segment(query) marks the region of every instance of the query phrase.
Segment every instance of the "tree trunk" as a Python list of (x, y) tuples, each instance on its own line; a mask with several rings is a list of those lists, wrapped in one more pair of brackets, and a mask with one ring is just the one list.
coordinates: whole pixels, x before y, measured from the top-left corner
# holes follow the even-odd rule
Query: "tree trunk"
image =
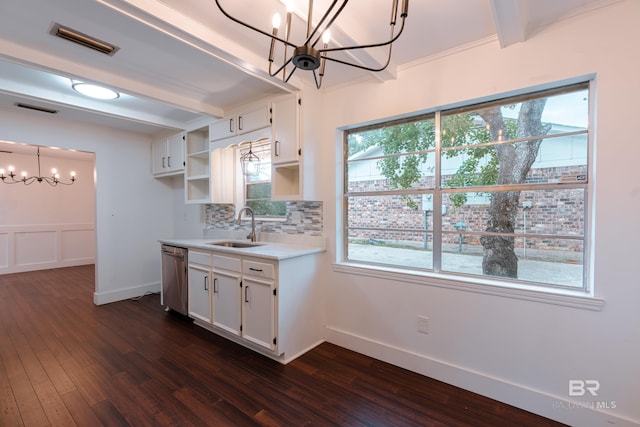
[[(518, 259), (516, 255), (514, 246), (515, 240), (513, 236), (483, 236), (480, 240), (483, 247), (483, 263), (482, 261), (483, 274), (502, 277), (508, 277), (517, 278), (518, 268)], [(507, 233), (512, 234), (514, 230), (519, 201), (519, 192), (494, 192), (491, 197), (491, 202), (489, 210), (489, 219), (486, 231), (497, 233)]]
[[(504, 233), (510, 235), (503, 235), (483, 236), (480, 240), (483, 247), (483, 274), (502, 277), (518, 278), (518, 261), (514, 246), (515, 240), (514, 233), (519, 205), (520, 191), (514, 191), (491, 193), (491, 200), (489, 210), (489, 218), (486, 231), (494, 233)], [(499, 169), (497, 185), (519, 184), (524, 183), (538, 152), (542, 139), (531, 141), (499, 145), (494, 147), (498, 160)], [(521, 138), (538, 135), (544, 135), (550, 130), (550, 125), (542, 125), (541, 116), (546, 103), (546, 98), (522, 102), (519, 113), (516, 138)], [(477, 112), (489, 126), (492, 141), (498, 141), (506, 138), (507, 130), (500, 107), (495, 107)]]

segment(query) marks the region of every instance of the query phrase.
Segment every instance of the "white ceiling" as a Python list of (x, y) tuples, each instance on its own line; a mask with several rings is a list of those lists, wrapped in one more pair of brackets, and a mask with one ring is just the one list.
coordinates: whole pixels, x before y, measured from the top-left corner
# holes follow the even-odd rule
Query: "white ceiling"
[[(294, 90), (309, 79), (309, 73), (298, 71), (289, 84), (268, 76), (266, 56), (269, 49), (269, 39), (229, 20), (220, 13), (213, 0), (19, 0), (0, 4), (0, 110), (16, 108), (14, 103), (21, 102), (58, 110), (57, 116), (116, 127), (127, 131), (154, 134), (172, 129), (182, 129), (205, 116), (220, 117), (234, 107), (255, 99)], [(377, 79), (381, 81), (394, 78), (398, 66), (463, 46), (497, 39), (503, 48), (526, 40), (562, 19), (613, 3), (617, 0), (411, 0), (405, 31), (393, 47), (392, 64), (385, 73), (372, 73), (329, 62), (322, 90), (362, 79)], [(336, 38), (345, 42), (365, 43), (384, 39), (388, 34), (390, 0), (355, 0), (348, 4), (337, 22)], [(285, 11), (279, 0), (219, 0), (233, 14), (269, 32), (272, 11)], [(119, 50), (114, 56), (108, 56), (49, 35), (53, 23), (59, 23), (118, 46)], [(123, 95), (115, 101), (90, 100), (71, 90), (69, 77), (99, 83), (120, 91)], [(376, 62), (383, 54), (375, 50), (364, 60)], [(306, 1), (298, 0), (296, 10), (306, 16)], [(292, 41), (305, 24), (296, 18)], [(328, 0), (315, 0), (316, 9), (328, 4)]]

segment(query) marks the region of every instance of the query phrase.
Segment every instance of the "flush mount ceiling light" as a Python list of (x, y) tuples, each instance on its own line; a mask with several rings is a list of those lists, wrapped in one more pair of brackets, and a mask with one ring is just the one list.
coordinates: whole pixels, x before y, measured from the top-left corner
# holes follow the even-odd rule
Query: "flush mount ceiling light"
[[(329, 47), (330, 37), (330, 27), (347, 5), (348, 0), (337, 1), (333, 0), (314, 28), (312, 23), (313, 13), (313, 0), (308, 0), (308, 13), (306, 38), (300, 45), (289, 41), (293, 8), (293, 0), (287, 0), (286, 22), (283, 37), (278, 36), (281, 19), (278, 13), (274, 14), (272, 22), (272, 34), (264, 31), (242, 21), (226, 12), (220, 4), (220, 0), (215, 0), (216, 4), (221, 12), (229, 19), (246, 27), (271, 38), (271, 44), (268, 58), (269, 64), (269, 73), (272, 77), (282, 73), (283, 81), (287, 83), (297, 68), (313, 72), (316, 87), (320, 89), (325, 70), (325, 64), (327, 60), (374, 72), (384, 71), (390, 63), (392, 43), (396, 41), (404, 29), (405, 20), (408, 15), (408, 0), (403, 0), (400, 12), (400, 28), (396, 33), (399, 0), (392, 0), (391, 10), (389, 39), (383, 42), (349, 46), (341, 46)], [(339, 59), (328, 55), (336, 52), (381, 47), (388, 46), (388, 52), (386, 62), (381, 67), (370, 67), (362, 64)], [(284, 58), (282, 64), (274, 72), (272, 68), (276, 41), (284, 45)], [(288, 73), (286, 68), (291, 62), (294, 68)], [(322, 47), (316, 47), (322, 40)], [(289, 52), (289, 48), (294, 49)]]
[(119, 98), (120, 94), (114, 90), (97, 85), (89, 83), (74, 81), (72, 81), (72, 88), (76, 91), (86, 96), (97, 99), (106, 100), (111, 100)]

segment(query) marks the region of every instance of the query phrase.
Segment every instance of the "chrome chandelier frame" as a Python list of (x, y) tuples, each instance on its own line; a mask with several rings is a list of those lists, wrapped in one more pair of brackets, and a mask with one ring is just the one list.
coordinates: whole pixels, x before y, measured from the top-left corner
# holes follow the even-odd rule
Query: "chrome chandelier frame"
[[(362, 45), (329, 47), (328, 30), (346, 6), (349, 0), (342, 0), (338, 6), (339, 0), (333, 0), (328, 8), (316, 26), (312, 25), (313, 9), (313, 0), (309, 0), (306, 39), (302, 44), (298, 45), (289, 41), (292, 11), (288, 8), (287, 12), (284, 37), (278, 36), (279, 18), (274, 20), (272, 34), (253, 26), (229, 14), (221, 5), (219, 0), (215, 0), (217, 7), (225, 16), (233, 21), (272, 39), (268, 58), (270, 76), (275, 78), (280, 72), (285, 83), (289, 81), (296, 69), (308, 70), (313, 72), (316, 88), (320, 89), (325, 71), (325, 61), (331, 61), (373, 72), (379, 72), (385, 70), (391, 61), (392, 43), (396, 41), (404, 30), (405, 20), (408, 15), (408, 6), (409, 0), (403, 0), (399, 15), (401, 20), (399, 31), (396, 33), (399, 0), (392, 0), (390, 23), (390, 35), (387, 41)], [(381, 67), (371, 67), (330, 57), (329, 54), (333, 52), (373, 48), (389, 46), (386, 62)], [(276, 41), (284, 44), (284, 59), (282, 64), (273, 72), (274, 53)], [(293, 68), (288, 74), (286, 68), (289, 64), (293, 64)], [(323, 41), (322, 48), (316, 47), (321, 40)], [(293, 49), (292, 53), (288, 53), (288, 47)]]

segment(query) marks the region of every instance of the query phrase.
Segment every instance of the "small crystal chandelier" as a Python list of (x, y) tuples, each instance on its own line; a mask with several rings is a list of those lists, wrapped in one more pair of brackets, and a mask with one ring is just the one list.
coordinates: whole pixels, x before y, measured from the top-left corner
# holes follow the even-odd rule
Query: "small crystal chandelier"
[(54, 167), (51, 171), (51, 176), (41, 176), (40, 157), (40, 148), (38, 145), (37, 150), (37, 155), (38, 175), (31, 176), (27, 176), (27, 172), (23, 171), (21, 174), (19, 179), (16, 179), (17, 176), (14, 172), (13, 166), (8, 166), (8, 175), (5, 175), (6, 171), (0, 167), (0, 180), (6, 184), (11, 184), (22, 183), (26, 185), (29, 185), (35, 182), (45, 182), (52, 186), (63, 185), (71, 185), (75, 183), (76, 179), (76, 174), (73, 170), (70, 174), (70, 178), (67, 182), (60, 180), (59, 174)]
[[(272, 33), (261, 30), (232, 16), (223, 9), (219, 0), (215, 0), (216, 4), (221, 12), (229, 19), (246, 27), (271, 38), (271, 44), (268, 58), (269, 64), (269, 74), (273, 77), (281, 73), (284, 82), (288, 82), (297, 68), (313, 72), (316, 87), (320, 89), (325, 71), (325, 64), (327, 60), (374, 72), (384, 71), (390, 63), (392, 43), (396, 41), (404, 29), (405, 20), (408, 15), (408, 6), (409, 0), (403, 0), (400, 15), (401, 20), (400, 29), (396, 32), (395, 28), (397, 21), (399, 0), (392, 0), (390, 23), (390, 35), (388, 40), (381, 42), (361, 45), (329, 47), (330, 37), (330, 28), (347, 4), (349, 0), (342, 0), (337, 7), (338, 0), (333, 0), (315, 27), (312, 23), (313, 11), (313, 0), (308, 0), (308, 13), (306, 38), (302, 44), (296, 44), (289, 41), (293, 8), (292, 4), (293, 0), (286, 0), (287, 7), (286, 22), (283, 37), (278, 36), (281, 19), (279, 14), (274, 14), (272, 22)], [(388, 52), (385, 64), (379, 67), (369, 67), (362, 64), (349, 62), (328, 56), (333, 52), (372, 48), (388, 46)], [(274, 72), (272, 68), (276, 41), (284, 44), (284, 56), (283, 63)], [(287, 73), (286, 66), (293, 63), (293, 69)], [(316, 47), (322, 38), (322, 48)], [(292, 54), (288, 52), (288, 48), (293, 48)]]

